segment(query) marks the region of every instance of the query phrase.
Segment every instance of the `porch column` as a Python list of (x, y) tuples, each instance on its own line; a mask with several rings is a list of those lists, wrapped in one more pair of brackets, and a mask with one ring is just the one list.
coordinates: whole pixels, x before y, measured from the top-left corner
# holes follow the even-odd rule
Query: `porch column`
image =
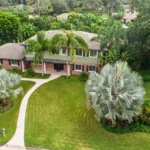
[(44, 74), (46, 74), (46, 63), (44, 63)]
[(68, 70), (67, 68), (68, 74), (70, 77), (70, 68), (71, 68), (69, 64), (68, 66)]
[(24, 61), (23, 60), (21, 61), (22, 67), (22, 71), (24, 72), (25, 71), (24, 66)]

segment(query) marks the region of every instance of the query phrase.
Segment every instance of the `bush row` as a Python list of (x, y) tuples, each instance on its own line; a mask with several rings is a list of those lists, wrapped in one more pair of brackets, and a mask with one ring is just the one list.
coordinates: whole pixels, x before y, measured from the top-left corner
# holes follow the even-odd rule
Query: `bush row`
[(29, 78), (34, 76), (35, 75), (35, 71), (34, 70), (30, 68), (28, 69), (23, 73), (22, 72), (22, 71), (17, 68), (14, 68), (10, 70), (10, 72), (19, 74), (20, 75), (24, 77), (29, 77)]
[(110, 119), (105, 118), (101, 119), (101, 122), (100, 122), (103, 128), (111, 132), (125, 134), (123, 133), (138, 132), (145, 132), (150, 133), (150, 100), (146, 100), (148, 101), (145, 101), (143, 105), (143, 109), (142, 114), (136, 117), (134, 117), (132, 123), (128, 124), (130, 123), (126, 120), (120, 120), (118, 119), (115, 125), (114, 125)]

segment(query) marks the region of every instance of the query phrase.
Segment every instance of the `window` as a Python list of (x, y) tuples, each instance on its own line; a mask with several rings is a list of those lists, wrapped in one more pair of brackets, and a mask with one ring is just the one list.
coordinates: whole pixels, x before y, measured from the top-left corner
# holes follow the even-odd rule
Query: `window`
[(89, 72), (96, 71), (96, 68), (98, 67), (94, 66), (88, 66), (88, 70)]
[(82, 65), (75, 65), (75, 71), (82, 71)]
[(89, 55), (91, 57), (97, 57), (97, 51), (95, 50), (90, 50)]
[(79, 56), (83, 56), (83, 53), (82, 49), (76, 49), (76, 55)]
[(0, 59), (0, 64), (2, 64), (2, 59)]
[(64, 47), (61, 48), (61, 53), (62, 55), (66, 55), (66, 48)]
[(19, 65), (17, 60), (10, 60), (10, 64), (13, 66), (18, 66)]

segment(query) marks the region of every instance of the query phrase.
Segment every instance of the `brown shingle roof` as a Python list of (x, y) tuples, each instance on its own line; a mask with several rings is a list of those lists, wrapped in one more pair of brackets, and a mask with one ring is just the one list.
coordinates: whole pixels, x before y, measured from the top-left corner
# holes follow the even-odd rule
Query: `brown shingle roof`
[(25, 49), (24, 46), (21, 45), (17, 43), (9, 43), (5, 44), (1, 46), (0, 47), (0, 59), (7, 59), (18, 60), (22, 60), (24, 57), (24, 53)]
[[(97, 34), (87, 32), (79, 31), (73, 31), (73, 33), (81, 37), (85, 40), (88, 45), (89, 49), (96, 50), (100, 50), (100, 45), (97, 41), (93, 40), (91, 40), (95, 37), (97, 37)], [(51, 39), (54, 35), (59, 34), (64, 34), (64, 32), (60, 30), (51, 30), (53, 31), (48, 31), (45, 33), (47, 38)], [(37, 36), (36, 35), (32, 37), (29, 39), (33, 39), (36, 40)]]

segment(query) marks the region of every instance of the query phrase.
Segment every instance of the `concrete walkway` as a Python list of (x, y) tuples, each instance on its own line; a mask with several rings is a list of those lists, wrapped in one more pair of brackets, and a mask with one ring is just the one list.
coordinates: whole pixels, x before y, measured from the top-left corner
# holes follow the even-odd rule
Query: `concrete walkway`
[(47, 82), (55, 79), (61, 76), (62, 75), (61, 72), (55, 73), (50, 76), (50, 78), (46, 79), (34, 79), (26, 78), (22, 78), (22, 80), (33, 81), (36, 83), (26, 94), (23, 99), (21, 104), (19, 113), (18, 120), (17, 124), (16, 131), (13, 137), (7, 144), (0, 148), (0, 150), (25, 150), (24, 136), (25, 122), (25, 118), (27, 106), (29, 98), (31, 95), (38, 87)]

